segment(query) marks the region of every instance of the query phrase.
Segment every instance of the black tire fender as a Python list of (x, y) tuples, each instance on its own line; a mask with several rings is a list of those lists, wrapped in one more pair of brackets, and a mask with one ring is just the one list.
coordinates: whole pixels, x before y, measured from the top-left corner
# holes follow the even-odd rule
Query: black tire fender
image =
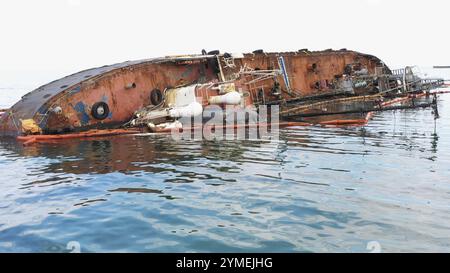
[(153, 105), (159, 105), (163, 100), (163, 95), (160, 89), (155, 89), (151, 91), (150, 96), (150, 100)]
[(94, 118), (98, 120), (103, 120), (107, 118), (110, 112), (108, 104), (104, 102), (98, 102), (94, 104), (91, 109), (91, 113)]

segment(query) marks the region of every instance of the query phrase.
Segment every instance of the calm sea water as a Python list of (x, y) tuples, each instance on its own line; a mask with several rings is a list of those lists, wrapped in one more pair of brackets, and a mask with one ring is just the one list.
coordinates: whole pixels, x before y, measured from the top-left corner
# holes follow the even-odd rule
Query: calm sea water
[[(450, 251), (450, 95), (441, 95), (439, 102), (440, 118), (435, 122), (430, 109), (377, 113), (367, 126), (348, 128), (296, 127), (282, 129), (279, 142), (237, 141), (219, 142), (197, 141), (178, 142), (165, 135), (145, 136), (123, 136), (88, 141), (76, 140), (54, 144), (41, 144), (25, 147), (11, 139), (0, 139), (0, 252), (67, 252), (72, 245), (80, 246), (82, 252), (305, 252), (368, 252), (367, 243), (375, 240), (383, 252), (426, 251)], [(9, 104), (12, 98), (3, 93), (3, 104)]]

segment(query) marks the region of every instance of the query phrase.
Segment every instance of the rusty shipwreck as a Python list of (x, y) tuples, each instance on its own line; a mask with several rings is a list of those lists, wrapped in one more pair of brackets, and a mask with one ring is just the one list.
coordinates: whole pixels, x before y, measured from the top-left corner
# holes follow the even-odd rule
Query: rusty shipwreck
[[(339, 50), (311, 51), (303, 49), (295, 52), (269, 53), (259, 50), (246, 54), (224, 53), (213, 51), (195, 55), (175, 56), (126, 62), (82, 71), (44, 85), (23, 96), (21, 100), (0, 115), (0, 135), (19, 136), (62, 135), (106, 129), (149, 130), (174, 126), (184, 127), (176, 121), (181, 117), (200, 114), (207, 105), (215, 105), (222, 108), (232, 105), (235, 110), (252, 109), (256, 112), (259, 105), (279, 105), (281, 120), (298, 120), (313, 123), (334, 124), (336, 120), (355, 122), (353, 114), (359, 115), (355, 123), (364, 119), (359, 116), (388, 106), (385, 102), (400, 98), (411, 98), (418, 94), (424, 94), (444, 83), (440, 79), (425, 80), (416, 76), (409, 67), (393, 71), (377, 57), (345, 49)], [(314, 119), (322, 116), (330, 117), (326, 121)]]

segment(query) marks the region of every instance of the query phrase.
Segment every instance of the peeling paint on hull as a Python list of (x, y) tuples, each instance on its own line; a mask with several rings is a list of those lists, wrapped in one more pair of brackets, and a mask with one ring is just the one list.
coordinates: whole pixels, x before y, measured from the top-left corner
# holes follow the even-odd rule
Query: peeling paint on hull
[[(283, 60), (282, 73), (273, 77), (258, 79), (255, 72), (252, 77), (244, 73), (245, 82), (240, 82), (240, 89), (250, 93), (251, 103), (262, 104), (278, 101), (317, 95), (335, 90), (336, 79), (344, 74), (349, 65), (360, 65), (372, 75), (376, 74), (379, 68), (384, 69), (383, 73), (391, 72), (377, 57), (352, 51), (344, 50), (334, 51), (329, 50), (314, 52), (259, 53), (245, 54), (234, 59), (230, 54), (212, 55), (193, 55), (152, 59), (128, 62), (86, 70), (49, 83), (29, 93), (0, 117), (0, 135), (21, 135), (20, 120), (33, 119), (41, 127), (43, 134), (54, 134), (104, 128), (113, 128), (130, 120), (138, 109), (152, 104), (151, 93), (154, 89), (162, 90), (192, 84), (203, 84), (236, 80), (236, 75), (247, 69), (254, 72), (280, 70), (279, 59)], [(96, 118), (93, 107), (100, 102), (107, 103), (109, 110), (107, 117), (101, 119)], [(274, 93), (274, 85), (280, 90), (280, 94)]]

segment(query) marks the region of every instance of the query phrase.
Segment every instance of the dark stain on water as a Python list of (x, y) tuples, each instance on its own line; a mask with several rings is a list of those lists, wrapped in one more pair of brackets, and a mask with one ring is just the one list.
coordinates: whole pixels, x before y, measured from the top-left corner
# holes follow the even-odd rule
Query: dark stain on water
[(143, 188), (117, 188), (119, 189), (109, 190), (111, 192), (118, 192), (135, 193), (154, 193), (161, 194), (164, 192), (160, 190), (149, 189)]
[(68, 242), (78, 241), (82, 252), (241, 252), (258, 251), (262, 252), (309, 251), (367, 252), (367, 242), (378, 241), (383, 251), (450, 251), (450, 96), (442, 96), (439, 102), (441, 118), (435, 124), (430, 109), (377, 113), (367, 126), (346, 128), (294, 127), (282, 129), (279, 141), (232, 141), (222, 142), (196, 141), (178, 142), (165, 135), (145, 136), (124, 136), (87, 141), (79, 140), (25, 147), (11, 139), (0, 139), (0, 252), (68, 252)]

